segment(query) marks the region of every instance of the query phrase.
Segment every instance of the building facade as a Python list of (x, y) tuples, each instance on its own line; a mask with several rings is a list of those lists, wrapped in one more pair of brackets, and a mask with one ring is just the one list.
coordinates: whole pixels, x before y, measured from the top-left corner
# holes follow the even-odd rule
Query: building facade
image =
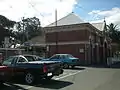
[(99, 30), (91, 24), (89, 23), (83, 23), (79, 24), (66, 25), (58, 26), (46, 27), (44, 28), (45, 34), (45, 38), (47, 50), (47, 54), (48, 56), (52, 56), (53, 54), (60, 53), (66, 53), (71, 54), (76, 57), (80, 58), (82, 64), (106, 64), (107, 62), (107, 57), (112, 55), (112, 51), (111, 42), (109, 38), (104, 36), (100, 30)]
[(106, 30), (106, 24), (105, 20), (101, 23), (86, 23), (76, 15), (73, 13), (71, 13), (66, 16), (58, 20), (55, 21), (57, 22), (54, 22), (45, 27), (43, 27), (43, 32), (42, 36), (35, 37), (35, 38), (29, 41), (32, 43), (32, 47), (37, 48), (32, 51), (38, 50), (38, 54), (41, 49), (44, 49), (45, 56), (49, 57), (57, 53), (66, 53), (71, 54), (76, 57), (80, 58), (81, 62), (81, 64), (87, 65), (92, 64), (106, 64), (107, 62), (107, 57), (108, 57), (112, 56), (115, 51), (118, 50), (118, 44), (114, 43), (112, 43), (111, 39), (102, 32)]

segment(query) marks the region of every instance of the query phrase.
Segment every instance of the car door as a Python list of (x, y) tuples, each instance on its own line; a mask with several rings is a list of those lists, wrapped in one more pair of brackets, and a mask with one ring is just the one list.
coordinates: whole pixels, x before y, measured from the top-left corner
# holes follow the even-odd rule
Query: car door
[(5, 65), (6, 69), (4, 69), (3, 73), (4, 71), (4, 78), (5, 76), (7, 80), (8, 79), (12, 78), (12, 77), (14, 74), (14, 63), (16, 59), (17, 58), (12, 56), (10, 57), (9, 57), (3, 61), (2, 65), (3, 64), (4, 67)]
[(25, 63), (29, 62), (24, 58), (22, 57), (18, 57), (18, 61), (17, 59), (16, 64), (14, 70), (16, 76), (20, 76), (25, 74), (24, 73), (26, 69), (25, 67)]
[(69, 59), (68, 55), (61, 55), (62, 60), (61, 58), (62, 62), (67, 63), (71, 63), (70, 59)]
[(64, 63), (65, 61), (66, 63), (65, 56), (66, 55), (60, 55), (59, 57), (60, 61)]

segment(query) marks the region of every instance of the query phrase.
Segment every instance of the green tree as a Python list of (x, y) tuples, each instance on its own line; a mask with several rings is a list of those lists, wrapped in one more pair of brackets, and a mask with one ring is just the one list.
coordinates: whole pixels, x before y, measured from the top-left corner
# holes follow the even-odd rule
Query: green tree
[(8, 29), (13, 28), (13, 27), (16, 22), (11, 20), (10, 20), (4, 16), (0, 15), (0, 25), (4, 28)]
[(107, 25), (107, 32), (110, 37), (111, 38), (113, 42), (120, 42), (119, 39), (120, 41), (120, 32), (116, 24), (115, 26), (112, 22), (111, 24)]
[(36, 36), (40, 35), (41, 34), (41, 30), (40, 21), (38, 18), (34, 17), (30, 18), (28, 18), (21, 20), (23, 21), (18, 22), (16, 26), (17, 26), (18, 31), (13, 33), (15, 33), (16, 36), (17, 34), (16, 38), (22, 42), (20, 43), (23, 43), (28, 40), (35, 37)]
[(11, 20), (10, 20), (4, 16), (2, 15), (0, 15), (0, 33), (1, 31), (0, 36), (0, 45), (2, 48), (2, 44), (4, 43), (1, 43), (5, 40), (4, 39), (6, 36), (10, 38), (12, 35), (12, 33), (13, 27), (16, 22)]

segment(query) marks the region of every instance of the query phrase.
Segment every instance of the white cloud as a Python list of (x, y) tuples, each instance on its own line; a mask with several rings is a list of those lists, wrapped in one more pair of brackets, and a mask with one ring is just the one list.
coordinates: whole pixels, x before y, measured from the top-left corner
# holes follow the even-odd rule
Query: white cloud
[(97, 10), (93, 10), (93, 11), (88, 13), (88, 14), (96, 17), (96, 18), (99, 17), (99, 19), (98, 21), (97, 19), (90, 22), (103, 22), (103, 18), (105, 17), (107, 24), (112, 23), (120, 25), (120, 8), (114, 7), (116, 8), (112, 8), (111, 10), (103, 10), (105, 11)]
[(92, 10), (94, 11), (87, 13), (91, 15), (95, 14), (103, 16), (111, 16), (115, 14), (120, 13), (120, 8), (113, 8), (110, 10), (103, 11), (99, 10)]
[(25, 17), (31, 17), (35, 16), (39, 18), (41, 22), (42, 26), (47, 25), (50, 23), (54, 22), (55, 20), (55, 10), (57, 7), (58, 13), (58, 19), (62, 17), (71, 12), (72, 12), (73, 9), (75, 4), (77, 3), (76, 0), (0, 0), (0, 14), (1, 14), (9, 18), (10, 19), (18, 21), (22, 19), (21, 18), (24, 16)]

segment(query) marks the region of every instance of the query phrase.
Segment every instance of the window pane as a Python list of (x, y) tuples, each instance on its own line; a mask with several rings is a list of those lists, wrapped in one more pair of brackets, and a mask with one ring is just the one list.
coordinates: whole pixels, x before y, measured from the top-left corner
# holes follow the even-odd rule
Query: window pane
[(55, 59), (59, 56), (54, 56), (50, 59)]
[(74, 57), (70, 54), (66, 56), (69, 58), (73, 58)]
[(26, 59), (30, 62), (31, 61), (35, 61), (35, 59), (31, 56), (25, 56)]
[(18, 62), (26, 62), (26, 60), (24, 58), (20, 57)]
[(14, 57), (8, 57), (7, 59), (3, 61), (3, 65), (10, 65), (13, 61)]
[(64, 59), (67, 57), (65, 55), (61, 55), (61, 58)]

